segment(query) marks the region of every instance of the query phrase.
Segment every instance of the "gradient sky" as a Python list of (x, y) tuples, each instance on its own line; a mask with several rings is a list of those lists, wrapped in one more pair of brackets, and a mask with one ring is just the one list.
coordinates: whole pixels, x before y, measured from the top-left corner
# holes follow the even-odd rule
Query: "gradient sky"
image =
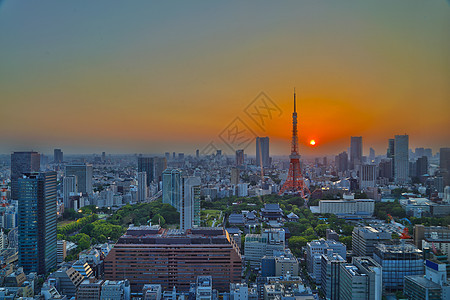
[[(301, 153), (308, 155), (334, 154), (348, 149), (351, 135), (363, 137), (364, 153), (372, 146), (378, 154), (385, 153), (388, 139), (397, 134), (410, 134), (410, 147), (430, 147), (434, 150), (450, 145), (450, 6), (448, 1), (405, 0), (401, 1), (163, 1), (34, 1), (9, 0), (0, 2), (0, 123), (1, 133), (0, 152), (32, 149), (44, 152), (60, 147), (66, 153), (89, 153), (103, 151), (111, 153), (158, 153), (168, 151), (181, 151), (192, 153), (212, 141), (220, 148), (225, 149), (218, 136), (236, 117), (240, 117), (257, 135), (270, 136), (272, 154), (289, 154), (293, 87), (297, 88)], [(265, 131), (257, 127), (243, 111), (263, 90), (283, 112), (267, 122)], [(306, 145), (313, 137), (318, 142), (315, 148)], [(246, 152), (254, 156), (254, 145), (250, 145)]]

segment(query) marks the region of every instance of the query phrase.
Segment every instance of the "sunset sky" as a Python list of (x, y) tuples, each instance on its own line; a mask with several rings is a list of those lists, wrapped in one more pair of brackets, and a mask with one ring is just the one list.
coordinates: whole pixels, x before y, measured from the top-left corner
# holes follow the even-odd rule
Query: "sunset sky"
[[(410, 147), (432, 147), (433, 151), (450, 146), (450, 1), (430, 0), (379, 1), (152, 1), (26, 1), (0, 1), (0, 153), (32, 149), (49, 154), (53, 148), (62, 148), (65, 153), (162, 153), (168, 151), (192, 153), (212, 142), (220, 149), (230, 152), (219, 136), (237, 117), (256, 135), (271, 137), (271, 155), (289, 154), (290, 145), (293, 88), (297, 91), (299, 120), (300, 152), (307, 155), (335, 154), (348, 149), (351, 136), (363, 136), (364, 155), (372, 146), (378, 154), (385, 153), (388, 139), (397, 134), (410, 134)], [(263, 91), (280, 110), (261, 128), (245, 113), (245, 109)], [(245, 152), (254, 156), (255, 148), (252, 143)], [(315, 139), (316, 146), (309, 146), (310, 139)]]

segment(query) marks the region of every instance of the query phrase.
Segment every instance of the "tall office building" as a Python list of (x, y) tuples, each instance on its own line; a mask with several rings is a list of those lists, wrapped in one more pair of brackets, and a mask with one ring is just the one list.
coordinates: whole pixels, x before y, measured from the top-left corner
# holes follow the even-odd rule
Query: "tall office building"
[(259, 166), (268, 167), (270, 166), (269, 145), (269, 137), (257, 137), (256, 140), (256, 165)]
[(163, 184), (162, 189), (162, 203), (166, 203), (171, 205), (179, 211), (180, 211), (180, 204), (182, 195), (181, 192), (181, 183), (182, 185), (181, 178), (182, 172), (177, 169), (166, 169), (162, 175), (162, 180)]
[(18, 180), (24, 173), (35, 172), (39, 172), (40, 168), (40, 155), (36, 152), (32, 151), (30, 152), (15, 152), (11, 154), (11, 197), (14, 201), (18, 199)]
[(63, 203), (65, 208), (70, 208), (70, 196), (78, 192), (77, 181), (77, 176), (73, 175), (68, 175), (70, 176), (65, 176), (63, 180)]
[(162, 179), (163, 172), (167, 167), (167, 161), (165, 157), (138, 157), (138, 172), (146, 172), (147, 176), (147, 187), (153, 182), (159, 183)]
[(404, 183), (408, 182), (409, 178), (409, 139), (408, 135), (395, 135), (394, 156), (394, 179), (395, 183)]
[(200, 226), (200, 201), (201, 181), (199, 177), (182, 177), (182, 194), (180, 208), (180, 229), (184, 231), (192, 228), (195, 226)]
[(148, 190), (147, 183), (147, 173), (145, 172), (138, 172), (138, 202), (144, 202), (147, 198), (147, 188)]
[(444, 181), (444, 186), (450, 186), (450, 148), (440, 148), (440, 171), (443, 177)]
[(350, 168), (353, 170), (357, 170), (358, 166), (361, 165), (362, 161), (362, 136), (352, 136), (350, 139)]
[(23, 177), (18, 180), (18, 190), (19, 194), (18, 209), (19, 255), (19, 265), (23, 268), (25, 273), (36, 272), (39, 274), (45, 274), (51, 269), (56, 266), (57, 250), (57, 230), (56, 221), (57, 217), (56, 208), (56, 172), (52, 171), (43, 173), (26, 173)]
[(244, 150), (242, 149), (240, 150), (236, 150), (236, 166), (243, 166), (244, 164)]
[(63, 153), (61, 149), (54, 149), (54, 162), (57, 163), (62, 163), (63, 161)]
[(71, 164), (66, 166), (65, 175), (68, 176), (77, 176), (77, 185), (78, 189), (77, 192), (85, 194), (92, 194), (93, 190), (92, 180), (93, 176), (93, 168), (91, 164)]

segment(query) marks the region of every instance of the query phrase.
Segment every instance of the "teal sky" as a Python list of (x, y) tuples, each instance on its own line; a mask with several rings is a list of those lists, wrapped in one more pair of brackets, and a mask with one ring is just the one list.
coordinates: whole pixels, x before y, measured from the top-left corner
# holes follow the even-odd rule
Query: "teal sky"
[[(378, 153), (385, 152), (387, 140), (397, 134), (409, 133), (411, 147), (430, 147), (435, 150), (450, 145), (450, 9), (449, 1), (264, 1), (252, 2), (230, 1), (36, 1), (9, 0), (0, 2), (0, 125), (2, 129), (0, 152), (31, 149), (47, 152), (54, 148), (61, 148), (66, 152), (149, 152), (182, 151), (191, 153), (213, 141), (219, 148), (226, 149), (218, 135), (236, 117), (240, 117), (256, 134), (271, 137), (271, 149), (274, 154), (288, 154), (289, 149), (292, 88), (297, 87), (300, 115), (299, 129), (302, 153), (312, 155), (333, 154), (348, 147), (351, 135), (363, 136), (365, 153), (372, 146)], [(262, 91), (266, 92), (284, 113), (269, 122), (263, 131), (245, 117), (244, 108)], [(310, 139), (317, 139), (317, 146), (313, 148), (305, 146)], [(252, 145), (247, 153), (254, 154)]]

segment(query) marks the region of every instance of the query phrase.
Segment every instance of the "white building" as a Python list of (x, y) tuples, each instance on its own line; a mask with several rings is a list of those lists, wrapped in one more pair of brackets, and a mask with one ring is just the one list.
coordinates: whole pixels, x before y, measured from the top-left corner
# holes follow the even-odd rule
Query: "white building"
[(362, 217), (366, 216), (368, 217), (373, 215), (375, 205), (375, 201), (372, 199), (355, 199), (351, 200), (319, 200), (319, 212), (322, 214), (328, 213), (337, 215), (343, 217), (361, 216)]
[(113, 281), (107, 280), (103, 283), (101, 293), (100, 300), (130, 300), (130, 285), (128, 280), (117, 281)]

